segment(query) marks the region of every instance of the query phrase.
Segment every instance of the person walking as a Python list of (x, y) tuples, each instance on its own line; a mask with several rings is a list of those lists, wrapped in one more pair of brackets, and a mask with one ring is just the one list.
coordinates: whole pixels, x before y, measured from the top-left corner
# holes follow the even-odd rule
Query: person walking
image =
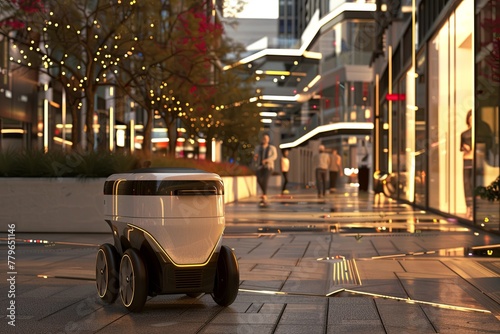
[(336, 187), (337, 181), (339, 176), (343, 176), (342, 159), (337, 150), (333, 149), (332, 151), (330, 164), (329, 168), (330, 184), (330, 192), (334, 192), (336, 191)]
[(463, 173), (464, 191), (466, 206), (466, 216), (468, 219), (472, 219), (473, 205), (473, 184), (474, 180), (473, 167), (473, 161), (472, 140), (472, 113), (473, 112), (469, 111), (466, 116), (467, 129), (463, 132), (461, 134), (460, 151), (463, 152)]
[(319, 146), (319, 151), (314, 157), (314, 161), (316, 181), (317, 192), (318, 198), (322, 198), (326, 195), (327, 183), (327, 178), (328, 170), (330, 163), (330, 155), (325, 152), (325, 148), (324, 144)]
[(288, 183), (288, 175), (290, 164), (290, 162), (288, 157), (289, 151), (285, 149), (282, 153), (281, 162), (281, 171), (283, 180), (281, 192), (282, 195), (287, 194), (290, 192), (286, 189), (286, 187)]
[(257, 165), (256, 177), (257, 175), (257, 182), (262, 192), (260, 205), (267, 205), (267, 190), (268, 182), (274, 168), (274, 162), (277, 158), (277, 151), (276, 147), (270, 144), (270, 137), (267, 133), (262, 136), (261, 144), (256, 147), (254, 153), (254, 160)]

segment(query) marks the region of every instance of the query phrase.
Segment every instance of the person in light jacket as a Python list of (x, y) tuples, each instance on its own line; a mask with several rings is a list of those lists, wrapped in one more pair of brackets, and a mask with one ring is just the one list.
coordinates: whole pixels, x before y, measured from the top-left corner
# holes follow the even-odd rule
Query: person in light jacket
[(322, 198), (326, 195), (328, 170), (330, 163), (330, 155), (325, 152), (325, 148), (324, 144), (319, 146), (319, 151), (314, 157), (314, 162), (316, 181), (317, 192), (318, 198)]
[(270, 144), (270, 138), (268, 134), (264, 134), (262, 137), (261, 144), (256, 147), (254, 153), (254, 161), (256, 162), (257, 168), (256, 177), (257, 175), (257, 182), (262, 192), (261, 199), (261, 203), (266, 204), (267, 202), (267, 190), (269, 178), (274, 170), (274, 163), (277, 158), (277, 150), (275, 146)]
[(342, 160), (341, 157), (336, 149), (333, 149), (332, 151), (330, 164), (329, 168), (330, 184), (330, 192), (335, 192), (336, 190), (336, 184), (339, 176), (343, 176)]
[(289, 193), (286, 187), (288, 183), (288, 174), (290, 165), (290, 161), (288, 157), (289, 151), (285, 149), (282, 153), (281, 162), (281, 169), (283, 181), (282, 185), (281, 194), (285, 194)]

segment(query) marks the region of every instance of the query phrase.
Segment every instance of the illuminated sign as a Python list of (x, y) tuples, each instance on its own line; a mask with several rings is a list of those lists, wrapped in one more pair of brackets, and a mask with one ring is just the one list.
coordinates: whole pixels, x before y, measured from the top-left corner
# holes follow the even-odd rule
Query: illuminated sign
[(406, 94), (386, 94), (386, 100), (389, 101), (402, 101), (406, 99)]

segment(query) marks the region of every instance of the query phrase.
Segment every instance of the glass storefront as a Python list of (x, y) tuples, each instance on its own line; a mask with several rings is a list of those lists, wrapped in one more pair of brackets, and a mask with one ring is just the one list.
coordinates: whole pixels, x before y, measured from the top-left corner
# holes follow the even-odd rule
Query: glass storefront
[[(384, 89), (391, 85), (392, 91), (379, 95), (382, 101), (375, 126), (377, 145), (378, 168), (389, 172), (392, 188), (390, 196), (415, 204), (420, 207), (432, 209), (467, 220), (474, 224), (490, 230), (500, 230), (500, 213), (498, 201), (483, 199), (478, 194), (479, 187), (491, 186), (500, 176), (500, 66), (498, 62), (500, 55), (500, 37), (498, 30), (500, 19), (500, 2), (491, 0), (479, 2), (465, 0), (457, 2), (457, 6), (440, 24), (427, 41), (420, 46), (415, 58), (415, 71), (411, 67), (401, 72), (393, 67), (394, 81), (387, 79), (388, 71), (383, 72), (381, 81)], [(396, 45), (393, 57), (400, 56), (398, 48), (407, 44)], [(407, 50), (404, 62), (408, 65), (410, 58)], [(404, 102), (394, 97), (404, 94)], [(476, 13), (475, 17), (469, 13)]]
[(426, 82), (427, 78), (426, 61), (426, 50), (424, 49), (416, 56), (416, 72), (417, 76), (415, 84), (415, 105), (416, 107), (414, 119), (415, 137), (415, 151), (414, 168), (415, 172), (414, 187), (414, 202), (418, 205), (423, 206), (427, 206), (427, 162), (428, 158), (427, 143), (427, 97)]
[(428, 45), (428, 60), (429, 72), (428, 89), (429, 119), (429, 206), (440, 211), (471, 219), (473, 199), (472, 164), (473, 155), (471, 150), (472, 146), (470, 142), (472, 121), (467, 121), (468, 113), (474, 114), (474, 79), (473, 44), (474, 18), (467, 14), (474, 10), (474, 1), (467, 0), (462, 2), (444, 24), (437, 32)]
[[(404, 115), (404, 110), (402, 101), (392, 101), (392, 117), (389, 122), (391, 129), (391, 144), (389, 148), (391, 155), (391, 162), (390, 160), (391, 168), (392, 182), (394, 186), (394, 192), (393, 194), (399, 198), (403, 199), (403, 195), (404, 191), (403, 186), (404, 180), (404, 176), (403, 172), (405, 168), (403, 164), (405, 157), (404, 144), (405, 146), (404, 129), (403, 124), (405, 124)], [(398, 84), (394, 85), (392, 90), (393, 94), (399, 94), (401, 91)]]

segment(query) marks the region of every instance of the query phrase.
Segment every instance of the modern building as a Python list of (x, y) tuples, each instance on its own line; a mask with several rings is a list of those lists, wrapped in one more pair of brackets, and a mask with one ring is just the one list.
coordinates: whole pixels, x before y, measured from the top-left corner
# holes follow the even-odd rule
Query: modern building
[(378, 47), (374, 55), (373, 67), (375, 71), (374, 85), (376, 89), (375, 104), (375, 168), (389, 172), (393, 179), (393, 196), (418, 206), (467, 220), (494, 230), (500, 230), (500, 206), (498, 202), (489, 202), (474, 195), (476, 187), (489, 185), (500, 175), (499, 150), (500, 37), (497, 32), (500, 21), (500, 2), (492, 0), (479, 1), (467, 0), (414, 0), (400, 2), (391, 15), (384, 1), (377, 1), (377, 15), (386, 18), (378, 21)]
[(373, 69), (370, 62), (375, 45), (374, 35), (375, 23), (374, 15), (376, 7), (374, 1), (297, 1), (281, 0), (279, 6), (278, 39), (280, 43), (264, 45), (262, 49), (254, 51), (233, 66), (245, 66), (258, 77), (256, 97), (260, 98), (265, 131), (272, 133), (272, 142), (283, 150), (289, 149), (293, 167), (289, 175), (292, 182), (303, 184), (314, 183), (314, 172), (312, 164), (312, 157), (321, 142), (330, 149), (337, 149), (343, 158), (345, 170), (349, 177), (348, 182), (359, 183), (358, 172), (364, 176), (361, 186), (368, 191), (368, 167), (371, 163), (373, 116), (373, 95), (372, 91)]
[(28, 70), (18, 66), (9, 60), (10, 49), (8, 39), (0, 37), (0, 150), (15, 149), (31, 147), (32, 143), (37, 137), (37, 115), (32, 110), (36, 110), (38, 99), (38, 72), (35, 70)]

